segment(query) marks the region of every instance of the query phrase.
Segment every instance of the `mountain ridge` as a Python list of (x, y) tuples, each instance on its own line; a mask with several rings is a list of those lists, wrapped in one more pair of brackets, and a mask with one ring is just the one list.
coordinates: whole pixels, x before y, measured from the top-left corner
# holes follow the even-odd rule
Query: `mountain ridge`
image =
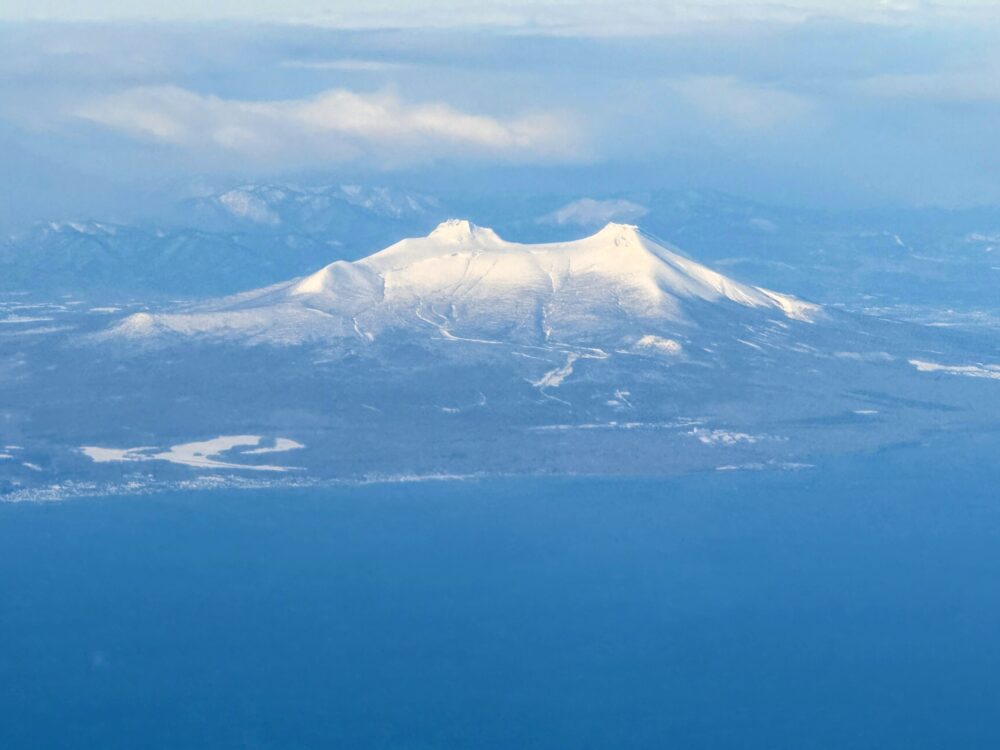
[[(225, 335), (250, 331), (257, 337), (291, 344), (312, 338), (356, 337), (368, 341), (389, 330), (427, 328), (456, 335), (522, 336), (526, 331), (541, 332), (542, 342), (556, 334), (582, 339), (595, 332), (633, 334), (634, 339), (659, 333), (641, 327), (651, 323), (684, 328), (692, 326), (696, 304), (714, 306), (734, 318), (755, 312), (801, 323), (812, 323), (825, 317), (824, 308), (792, 296), (735, 281), (686, 257), (647, 235), (634, 225), (611, 223), (592, 235), (572, 241), (532, 244), (507, 241), (491, 229), (454, 218), (443, 222), (426, 236), (407, 238), (354, 262), (338, 260), (305, 277), (194, 306), (182, 311), (132, 316), (114, 330), (121, 335), (147, 337), (159, 332)], [(268, 329), (281, 335), (267, 336)]]

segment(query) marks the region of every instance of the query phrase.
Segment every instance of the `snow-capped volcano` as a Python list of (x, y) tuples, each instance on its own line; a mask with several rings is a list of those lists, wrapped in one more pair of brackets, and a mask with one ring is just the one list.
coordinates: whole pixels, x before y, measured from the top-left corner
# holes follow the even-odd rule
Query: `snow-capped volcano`
[[(26, 448), (18, 481), (38, 483), (45, 465), (74, 466), (77, 478), (109, 480), (127, 471), (129, 484), (188, 478), (187, 471), (287, 473), (297, 480), (393, 477), (557, 473), (659, 474), (697, 469), (800, 467), (823, 453), (877, 448), (944, 430), (995, 429), (998, 417), (993, 341), (829, 309), (728, 278), (679, 254), (631, 225), (610, 224), (589, 238), (536, 245), (511, 242), (465, 221), (448, 221), (424, 237), (403, 240), (356, 262), (339, 261), (289, 282), (180, 309), (133, 314), (107, 329), (107, 313), (80, 315), (70, 303), (56, 307), (95, 334), (81, 337), (72, 326), (52, 326), (68, 345), (41, 350), (30, 378), (7, 380), (9, 423), (26, 426), (15, 443)], [(270, 461), (268, 456), (295, 448), (294, 461)], [(6, 324), (19, 327), (26, 317), (19, 306)]]
[(527, 244), (505, 241), (492, 230), (463, 220), (449, 220), (424, 237), (406, 239), (356, 262), (336, 261), (307, 277), (221, 300), (179, 313), (131, 316), (115, 332), (138, 337), (162, 333), (229, 335), (286, 343), (343, 337), (372, 341), (388, 332), (414, 328), (435, 331), (445, 338), (559, 341), (618, 338), (638, 341), (641, 337), (691, 329), (703, 314), (762, 315), (809, 323), (823, 314), (819, 307), (786, 295), (734, 281), (675, 252), (630, 225), (611, 223), (592, 236), (570, 242)]

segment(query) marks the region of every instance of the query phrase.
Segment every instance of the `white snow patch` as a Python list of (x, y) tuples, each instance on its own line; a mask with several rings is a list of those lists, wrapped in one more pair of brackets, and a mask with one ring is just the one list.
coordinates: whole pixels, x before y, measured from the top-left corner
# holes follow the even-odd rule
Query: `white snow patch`
[(560, 386), (564, 381), (573, 371), (573, 365), (579, 359), (579, 355), (574, 352), (569, 352), (564, 365), (545, 373), (539, 380), (532, 382), (532, 385), (540, 389)]
[(633, 408), (630, 398), (631, 396), (631, 392), (623, 389), (616, 389), (614, 393), (614, 400), (630, 408)]
[(83, 446), (79, 450), (96, 463), (107, 463), (152, 460), (147, 452), (158, 450), (154, 447), (143, 447), (123, 449), (107, 448), (96, 446)]
[(838, 351), (833, 353), (836, 358), (845, 359), (863, 362), (890, 362), (896, 360), (893, 356), (886, 352), (881, 351), (873, 352), (864, 352)]
[(427, 474), (400, 474), (394, 475), (376, 474), (368, 475), (355, 483), (360, 485), (381, 484), (436, 482), (468, 481), (484, 478), (485, 474), (477, 473), (464, 474), (444, 473), (429, 473)]
[(736, 341), (754, 349), (761, 351), (764, 349), (758, 344), (741, 338), (735, 338)]
[(466, 338), (453, 335), (443, 324), (435, 322), (422, 314), (419, 305), (414, 312), (415, 316), (421, 321), (430, 325), (437, 329), (441, 336), (446, 340), (493, 345), (501, 345), (503, 342), (492, 340), (473, 338)]
[(286, 438), (277, 438), (274, 445), (269, 447), (261, 447), (248, 450), (240, 451), (243, 455), (256, 455), (279, 452), (285, 452), (291, 450), (304, 449), (305, 445), (294, 440)]
[(158, 330), (156, 320), (152, 314), (145, 312), (140, 312), (127, 317), (113, 329), (114, 333), (130, 337), (135, 336), (143, 337), (155, 334)]
[(794, 462), (778, 462), (770, 461), (765, 463), (761, 462), (753, 462), (735, 465), (724, 465), (716, 467), (716, 471), (724, 472), (737, 471), (752, 471), (777, 470), (796, 471), (815, 468), (813, 464)]
[(716, 446), (720, 445), (731, 446), (742, 444), (754, 444), (764, 440), (771, 440), (778, 439), (765, 435), (757, 435), (720, 429), (694, 428), (687, 433), (694, 437), (704, 444)]
[(20, 324), (29, 323), (50, 322), (56, 320), (51, 317), (41, 317), (23, 316), (14, 314), (0, 319), (0, 324)]
[(666, 422), (645, 422), (637, 421), (623, 422), (613, 421), (597, 423), (580, 423), (572, 424), (568, 423), (539, 425), (528, 427), (528, 431), (537, 432), (560, 432), (576, 430), (623, 430), (646, 429), (671, 429), (690, 428), (693, 424), (697, 424), (702, 420), (686, 418), (679, 418), (678, 420)]
[[(82, 446), (79, 450), (96, 463), (153, 461), (160, 460), (201, 469), (241, 469), (259, 471), (284, 472), (295, 468), (286, 466), (242, 464), (216, 460), (222, 454), (244, 446), (259, 446), (263, 438), (253, 435), (221, 436), (209, 440), (175, 445), (164, 451), (149, 447), (119, 449), (94, 446)], [(276, 438), (274, 446), (257, 447), (251, 450), (239, 451), (243, 455), (251, 455), (286, 451), (306, 447), (296, 441), (286, 438)]]
[(912, 359), (908, 362), (921, 372), (940, 372), (952, 375), (1000, 380), (1000, 365), (984, 364), (956, 365), (945, 365), (916, 359)]
[(682, 345), (678, 342), (674, 340), (653, 335), (644, 335), (636, 342), (635, 347), (639, 349), (655, 351), (655, 352), (674, 356), (680, 354), (683, 349)]

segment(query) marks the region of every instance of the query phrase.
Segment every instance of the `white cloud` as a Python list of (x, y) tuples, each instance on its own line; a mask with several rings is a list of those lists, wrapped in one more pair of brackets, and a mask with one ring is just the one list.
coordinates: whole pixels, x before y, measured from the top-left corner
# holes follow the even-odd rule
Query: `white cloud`
[(337, 162), (364, 157), (386, 162), (403, 162), (454, 155), (479, 155), (513, 159), (566, 158), (573, 155), (580, 140), (568, 118), (542, 114), (503, 119), (466, 112), (443, 102), (409, 103), (389, 91), (369, 94), (334, 88), (305, 99), (270, 101), (242, 101), (201, 94), (173, 86), (136, 87), (96, 99), (74, 109), (73, 115), (144, 140), (177, 146), (195, 152), (221, 152), (261, 161)]
[(768, 130), (780, 125), (796, 123), (813, 109), (810, 101), (798, 95), (781, 89), (748, 83), (731, 76), (691, 76), (671, 82), (670, 87), (702, 116), (712, 122), (740, 131), (753, 131)]
[(602, 225), (612, 221), (633, 221), (647, 214), (648, 210), (643, 206), (628, 200), (596, 200), (588, 198), (584, 198), (572, 202), (540, 218), (538, 222), (563, 226), (567, 225), (590, 226)]

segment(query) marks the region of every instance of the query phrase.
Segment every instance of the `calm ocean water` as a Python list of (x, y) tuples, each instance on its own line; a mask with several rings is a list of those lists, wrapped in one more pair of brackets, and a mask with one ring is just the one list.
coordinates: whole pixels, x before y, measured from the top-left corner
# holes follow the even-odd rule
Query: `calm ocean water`
[(874, 456), (839, 459), (804, 472), (701, 475), (665, 480), (526, 480), (377, 486), (319, 491), (243, 492), (81, 500), (55, 505), (0, 505), (0, 748), (535, 748), (1000, 748), (1000, 472), (995, 440), (898, 449)]

